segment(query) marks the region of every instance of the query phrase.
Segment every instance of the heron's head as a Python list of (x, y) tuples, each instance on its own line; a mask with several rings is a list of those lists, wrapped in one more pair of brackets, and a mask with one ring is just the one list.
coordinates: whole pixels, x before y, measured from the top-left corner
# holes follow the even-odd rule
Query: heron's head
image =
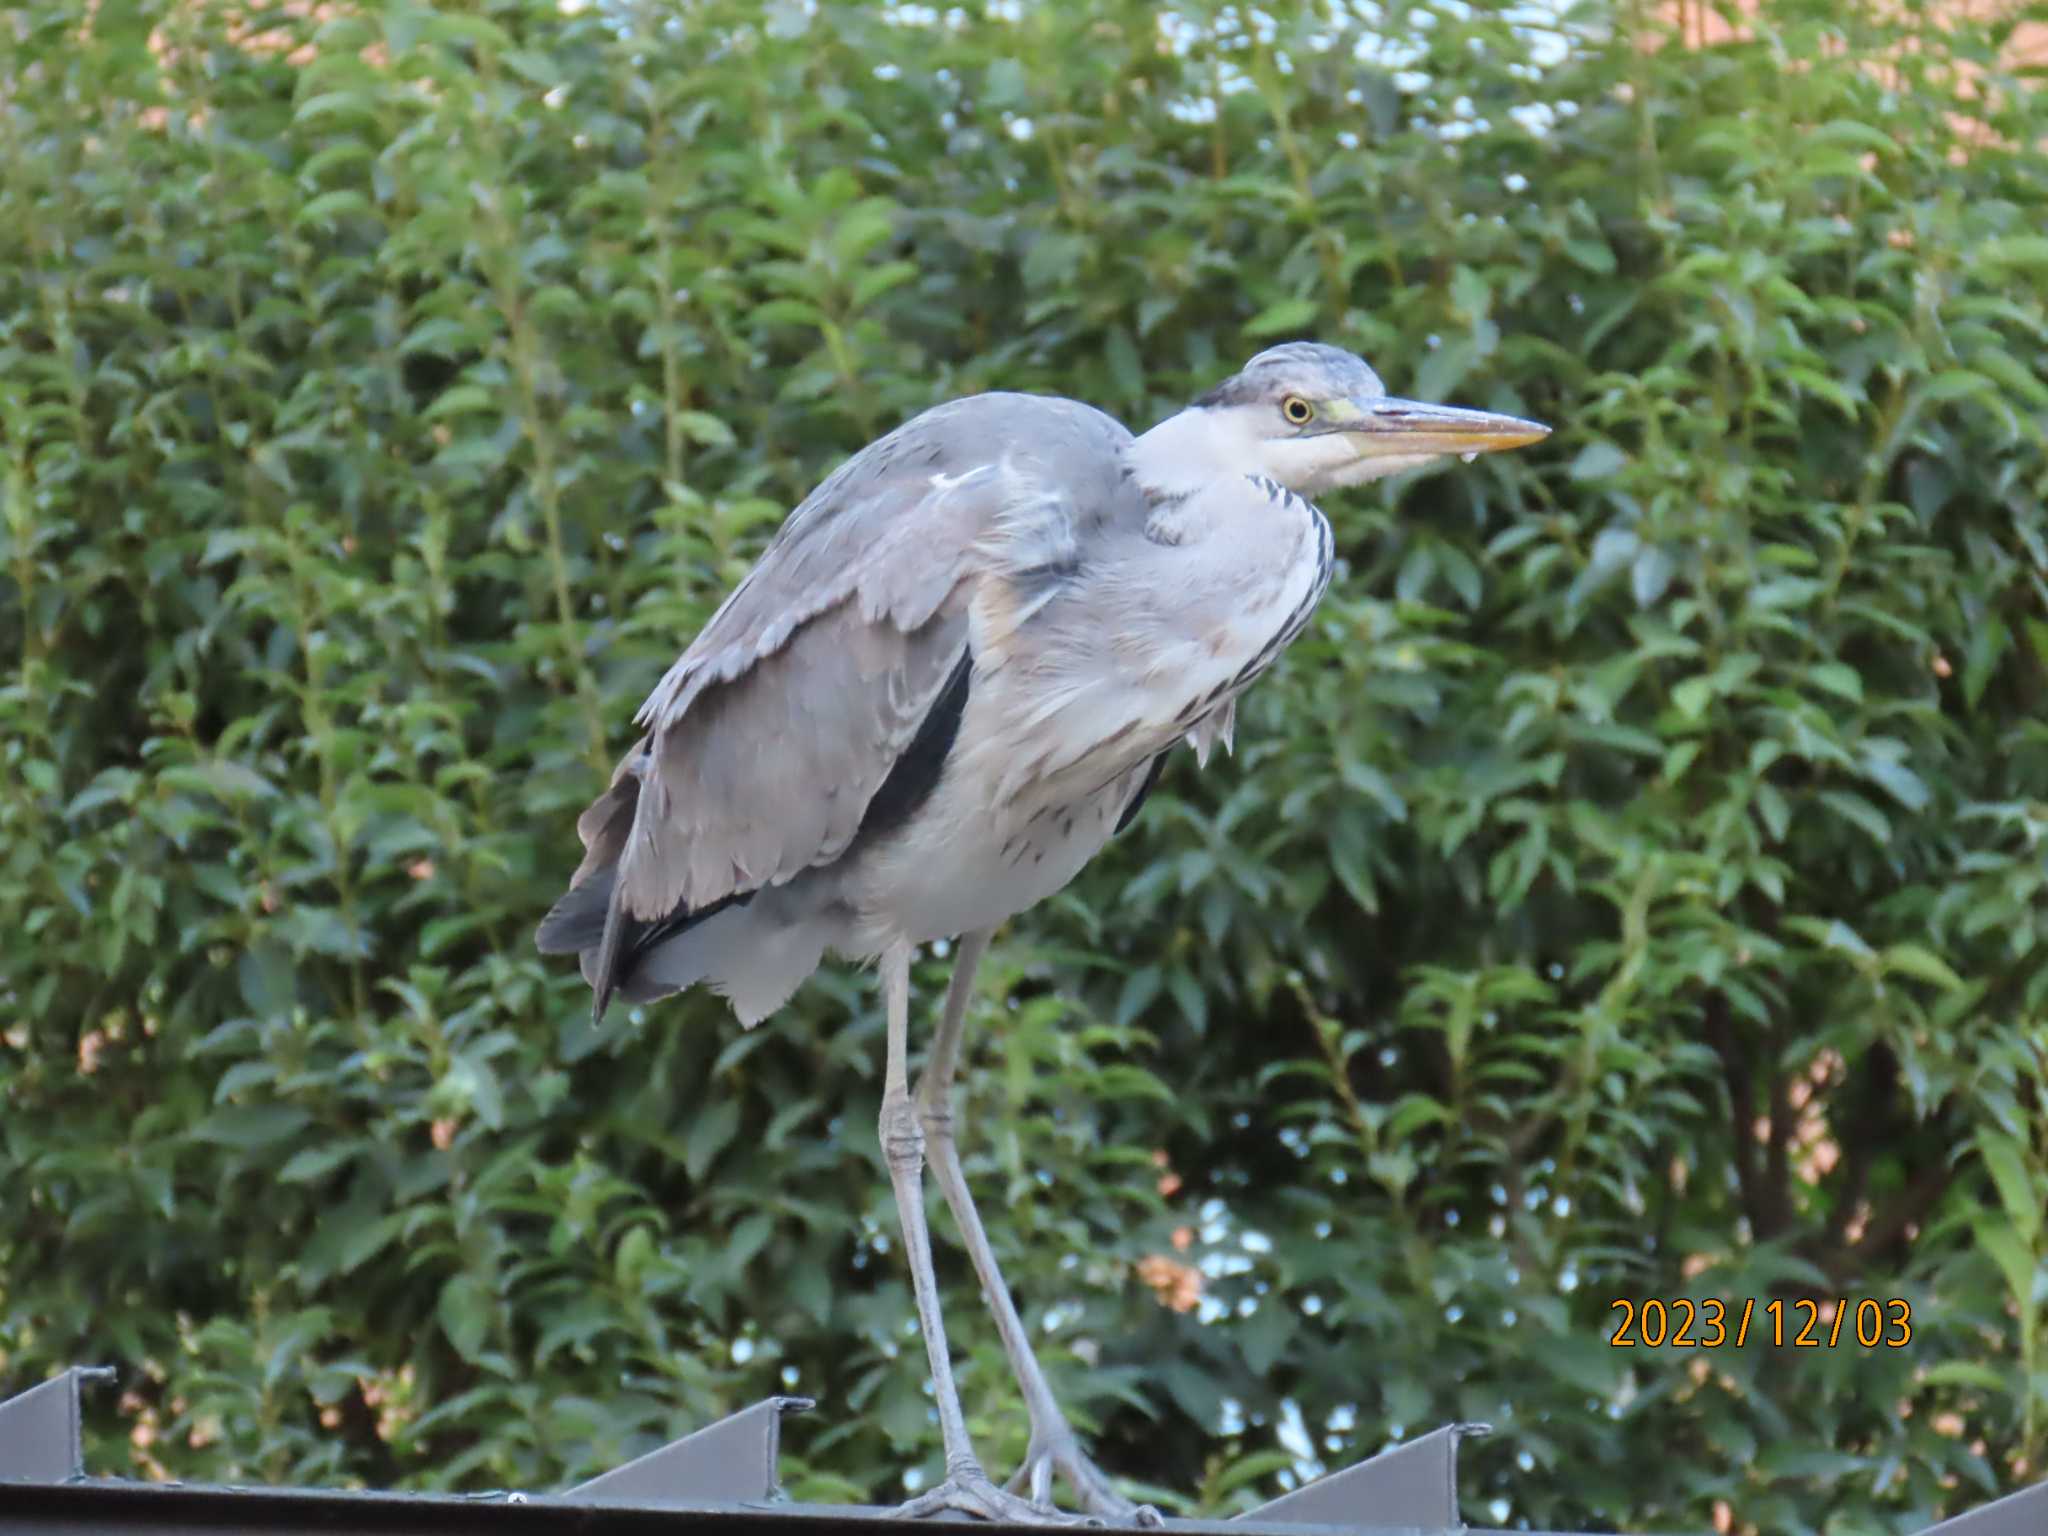
[(1514, 448), (1537, 442), (1549, 434), (1547, 426), (1510, 416), (1390, 397), (1375, 372), (1360, 358), (1335, 346), (1293, 341), (1258, 353), (1240, 371), (1197, 400), (1192, 410), (1205, 413), (1205, 425), (1252, 462), (1246, 467), (1305, 495), (1372, 480), (1445, 457)]

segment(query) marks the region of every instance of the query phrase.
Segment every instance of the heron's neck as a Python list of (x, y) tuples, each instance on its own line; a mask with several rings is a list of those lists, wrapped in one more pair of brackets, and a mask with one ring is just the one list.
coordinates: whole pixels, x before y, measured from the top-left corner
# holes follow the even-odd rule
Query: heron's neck
[(1192, 406), (1163, 421), (1135, 439), (1126, 451), (1133, 481), (1154, 509), (1148, 527), (1153, 536), (1174, 543), (1201, 536), (1213, 520), (1215, 498), (1206, 494), (1239, 483), (1256, 460), (1254, 445), (1243, 441), (1241, 424), (1226, 414)]
[(1188, 497), (1224, 477), (1242, 475), (1252, 460), (1229, 417), (1198, 407), (1190, 407), (1163, 421), (1135, 439), (1126, 451), (1135, 482), (1148, 498), (1157, 501)]

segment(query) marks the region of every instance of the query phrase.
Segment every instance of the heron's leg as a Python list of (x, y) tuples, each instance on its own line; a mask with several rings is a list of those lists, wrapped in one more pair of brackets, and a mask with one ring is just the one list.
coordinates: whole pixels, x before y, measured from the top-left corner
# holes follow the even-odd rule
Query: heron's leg
[(878, 1133), (899, 1212), (921, 1330), (926, 1347), (946, 1459), (946, 1476), (938, 1486), (901, 1506), (896, 1513), (911, 1517), (956, 1510), (1002, 1521), (1048, 1524), (1050, 1512), (994, 1485), (981, 1468), (969, 1440), (944, 1334), (922, 1193), (925, 1134), (909, 1094), (906, 1068), (910, 947), (899, 942), (885, 950), (880, 963), (887, 1031), (885, 1079)]
[(967, 1008), (977, 969), (992, 937), (989, 930), (962, 935), (941, 1019), (916, 1094), (916, 1107), (933, 1173), (949, 1206), (983, 1290), (1029, 1414), (1031, 1433), (1025, 1461), (1008, 1486), (1025, 1488), (1035, 1505), (1049, 1506), (1053, 1472), (1063, 1475), (1087, 1512), (1138, 1524), (1159, 1525), (1161, 1516), (1149, 1506), (1137, 1506), (1118, 1492), (1083, 1450), (1050, 1389), (1003, 1278), (970, 1194), (957, 1150), (952, 1092)]

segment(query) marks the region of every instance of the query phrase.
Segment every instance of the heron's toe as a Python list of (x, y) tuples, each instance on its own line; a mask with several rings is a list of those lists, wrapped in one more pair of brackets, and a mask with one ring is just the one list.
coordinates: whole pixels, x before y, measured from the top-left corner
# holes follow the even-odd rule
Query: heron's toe
[(896, 1518), (919, 1519), (952, 1513), (962, 1513), (993, 1521), (1030, 1525), (1063, 1526), (1097, 1525), (1102, 1522), (1087, 1516), (1066, 1513), (1041, 1502), (1034, 1502), (993, 1484), (978, 1468), (952, 1473), (943, 1482), (899, 1506), (893, 1513)]
[(1027, 1491), (1033, 1504), (1049, 1508), (1052, 1482), (1055, 1474), (1068, 1485), (1081, 1509), (1112, 1524), (1158, 1530), (1164, 1523), (1162, 1514), (1153, 1506), (1136, 1504), (1116, 1490), (1105, 1473), (1081, 1450), (1078, 1441), (1069, 1435), (1031, 1443), (1024, 1459), (1005, 1486), (1010, 1492)]

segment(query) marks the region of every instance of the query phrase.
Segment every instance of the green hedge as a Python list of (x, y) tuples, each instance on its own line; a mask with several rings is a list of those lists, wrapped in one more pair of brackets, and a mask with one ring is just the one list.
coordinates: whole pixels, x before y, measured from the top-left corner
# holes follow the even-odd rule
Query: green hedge
[[(824, 1400), (791, 1434), (791, 1485), (805, 1497), (889, 1498), (939, 1462), (875, 1132), (880, 1026), (868, 979), (834, 967), (752, 1035), (699, 996), (588, 1024), (586, 989), (529, 938), (577, 854), (571, 821), (629, 739), (631, 711), (792, 504), (849, 450), (931, 401), (991, 386), (1072, 393), (1144, 425), (1281, 335), (1356, 346), (1402, 391), (1532, 414), (1559, 428), (1544, 448), (1331, 499), (1345, 567), (1313, 628), (1246, 703), (1233, 762), (1173, 766), (1134, 834), (997, 945), (977, 1012), (969, 1168), (1057, 1382), (1115, 1471), (1222, 1512), (1452, 1418), (1498, 1426), (1468, 1451), (1466, 1514), (1482, 1523), (1768, 1530), (1907, 1530), (2048, 1472), (2048, 519), (2048, 97), (2000, 58), (2006, 32), (1819, 3), (1767, 3), (1741, 41), (1697, 51), (1590, 3), (1560, 32), (1451, 5), (1165, 12), (1131, 1), (885, 8), (832, 3), (336, 5), (320, 24), (221, 4), (27, 3), (0, 30), (0, 642), (20, 658), (0, 690), (0, 1388), (75, 1361), (119, 1364), (125, 1386), (89, 1400), (93, 1465), (194, 1478), (449, 1488), (558, 1485), (788, 1384)], [(1903, 1298), (1909, 1346), (1722, 1349), (1612, 1348), (1616, 1298)], [(993, 1466), (1021, 1454), (1025, 1424), (957, 1250), (940, 1255), (971, 1419)]]

